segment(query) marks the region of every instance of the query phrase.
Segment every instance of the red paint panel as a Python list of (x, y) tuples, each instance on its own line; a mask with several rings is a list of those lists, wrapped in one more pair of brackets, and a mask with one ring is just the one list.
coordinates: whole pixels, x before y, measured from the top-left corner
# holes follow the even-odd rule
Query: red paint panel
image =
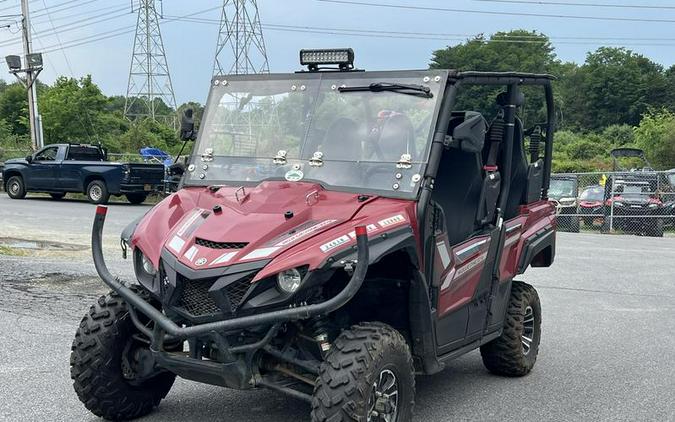
[(472, 239), (452, 247), (451, 255), (452, 263), (441, 279), (438, 310), (439, 318), (455, 310), (470, 301), (474, 294), (480, 281), (481, 273), (484, 267), (490, 240), (488, 236), (480, 236)]
[[(238, 202), (235, 193), (240, 187), (223, 187), (214, 192), (206, 188), (186, 188), (170, 196), (157, 205), (141, 220), (131, 241), (132, 247), (138, 247), (157, 266), (162, 249), (166, 248), (184, 264), (194, 269), (211, 268), (262, 259), (274, 259), (260, 274), (258, 278), (286, 269), (309, 264), (311, 270), (320, 264), (332, 254), (355, 244), (355, 228), (363, 225), (370, 237), (410, 225), (416, 232), (415, 215), (415, 203), (411, 201), (374, 197), (366, 201), (358, 201), (358, 194), (328, 191), (314, 183), (270, 181), (246, 189), (247, 200)], [(214, 249), (197, 245), (196, 238), (219, 243), (246, 243), (245, 247), (236, 250)], [(222, 211), (216, 214), (211, 211), (218, 204)], [(293, 218), (285, 218), (286, 211), (293, 211)]]

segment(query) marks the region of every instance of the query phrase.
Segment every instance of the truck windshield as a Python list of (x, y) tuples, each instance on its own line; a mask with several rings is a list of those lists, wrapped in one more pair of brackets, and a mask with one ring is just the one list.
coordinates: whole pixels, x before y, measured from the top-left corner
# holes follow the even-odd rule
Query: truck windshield
[[(442, 71), (408, 71), (398, 72), (305, 73), (286, 75), (249, 75), (225, 76), (214, 80), (186, 181), (190, 185), (229, 184), (233, 185), (259, 182), (270, 179), (318, 182), (328, 188), (351, 191), (371, 191), (388, 196), (409, 197), (416, 193), (428, 156), (441, 98), (447, 75)], [(343, 88), (369, 86), (374, 83), (409, 85), (428, 87), (430, 95), (405, 95), (410, 89), (355, 90), (346, 92)]]

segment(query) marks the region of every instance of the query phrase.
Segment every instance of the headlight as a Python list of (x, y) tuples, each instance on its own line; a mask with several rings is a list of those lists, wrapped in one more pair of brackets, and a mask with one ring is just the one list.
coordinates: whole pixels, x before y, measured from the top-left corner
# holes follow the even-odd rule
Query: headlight
[(297, 291), (300, 286), (302, 281), (302, 277), (298, 269), (294, 268), (280, 272), (277, 276), (277, 282), (278, 286), (281, 291), (286, 293), (291, 294)]
[(624, 204), (620, 202), (613, 202), (613, 205), (617, 207), (624, 207)]
[(649, 204), (648, 207), (649, 208), (653, 209), (658, 207), (658, 204), (657, 204), (651, 203), (653, 204)]
[(560, 204), (563, 206), (571, 206), (575, 205), (576, 201), (576, 199), (574, 198), (561, 198), (560, 200)]
[(151, 261), (143, 254), (141, 254), (142, 269), (148, 274), (152, 276), (156, 275), (156, 270), (153, 265)]

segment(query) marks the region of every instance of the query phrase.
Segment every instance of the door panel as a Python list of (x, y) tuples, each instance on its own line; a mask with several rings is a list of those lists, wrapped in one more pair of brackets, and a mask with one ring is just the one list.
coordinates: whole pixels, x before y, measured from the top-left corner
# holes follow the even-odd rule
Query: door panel
[(58, 164), (57, 159), (58, 151), (58, 147), (47, 147), (37, 153), (30, 165), (29, 171), (26, 172), (27, 176), (27, 186), (29, 190), (54, 190), (57, 186), (57, 174)]
[[(470, 326), (485, 318), (485, 308), (475, 309), (472, 304), (476, 296), (487, 257), (490, 243), (490, 235), (476, 237), (452, 247), (448, 247), (446, 238), (437, 238), (435, 261), (435, 271), (439, 276), (434, 275), (434, 280), (439, 287), (437, 338), (438, 345), (446, 348), (453, 345), (463, 343), (467, 334), (474, 331)], [(476, 315), (477, 311), (483, 316)]]
[(82, 165), (83, 164), (66, 160), (60, 164), (58, 177), (60, 184), (64, 190), (79, 191), (84, 189), (81, 187), (82, 181), (81, 173)]

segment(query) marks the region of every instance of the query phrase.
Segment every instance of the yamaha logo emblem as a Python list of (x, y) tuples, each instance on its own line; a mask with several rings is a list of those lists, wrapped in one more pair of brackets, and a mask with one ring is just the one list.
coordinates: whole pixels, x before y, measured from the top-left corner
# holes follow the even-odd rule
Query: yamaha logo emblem
[(200, 266), (206, 264), (207, 260), (206, 258), (200, 258), (196, 260), (195, 265)]

